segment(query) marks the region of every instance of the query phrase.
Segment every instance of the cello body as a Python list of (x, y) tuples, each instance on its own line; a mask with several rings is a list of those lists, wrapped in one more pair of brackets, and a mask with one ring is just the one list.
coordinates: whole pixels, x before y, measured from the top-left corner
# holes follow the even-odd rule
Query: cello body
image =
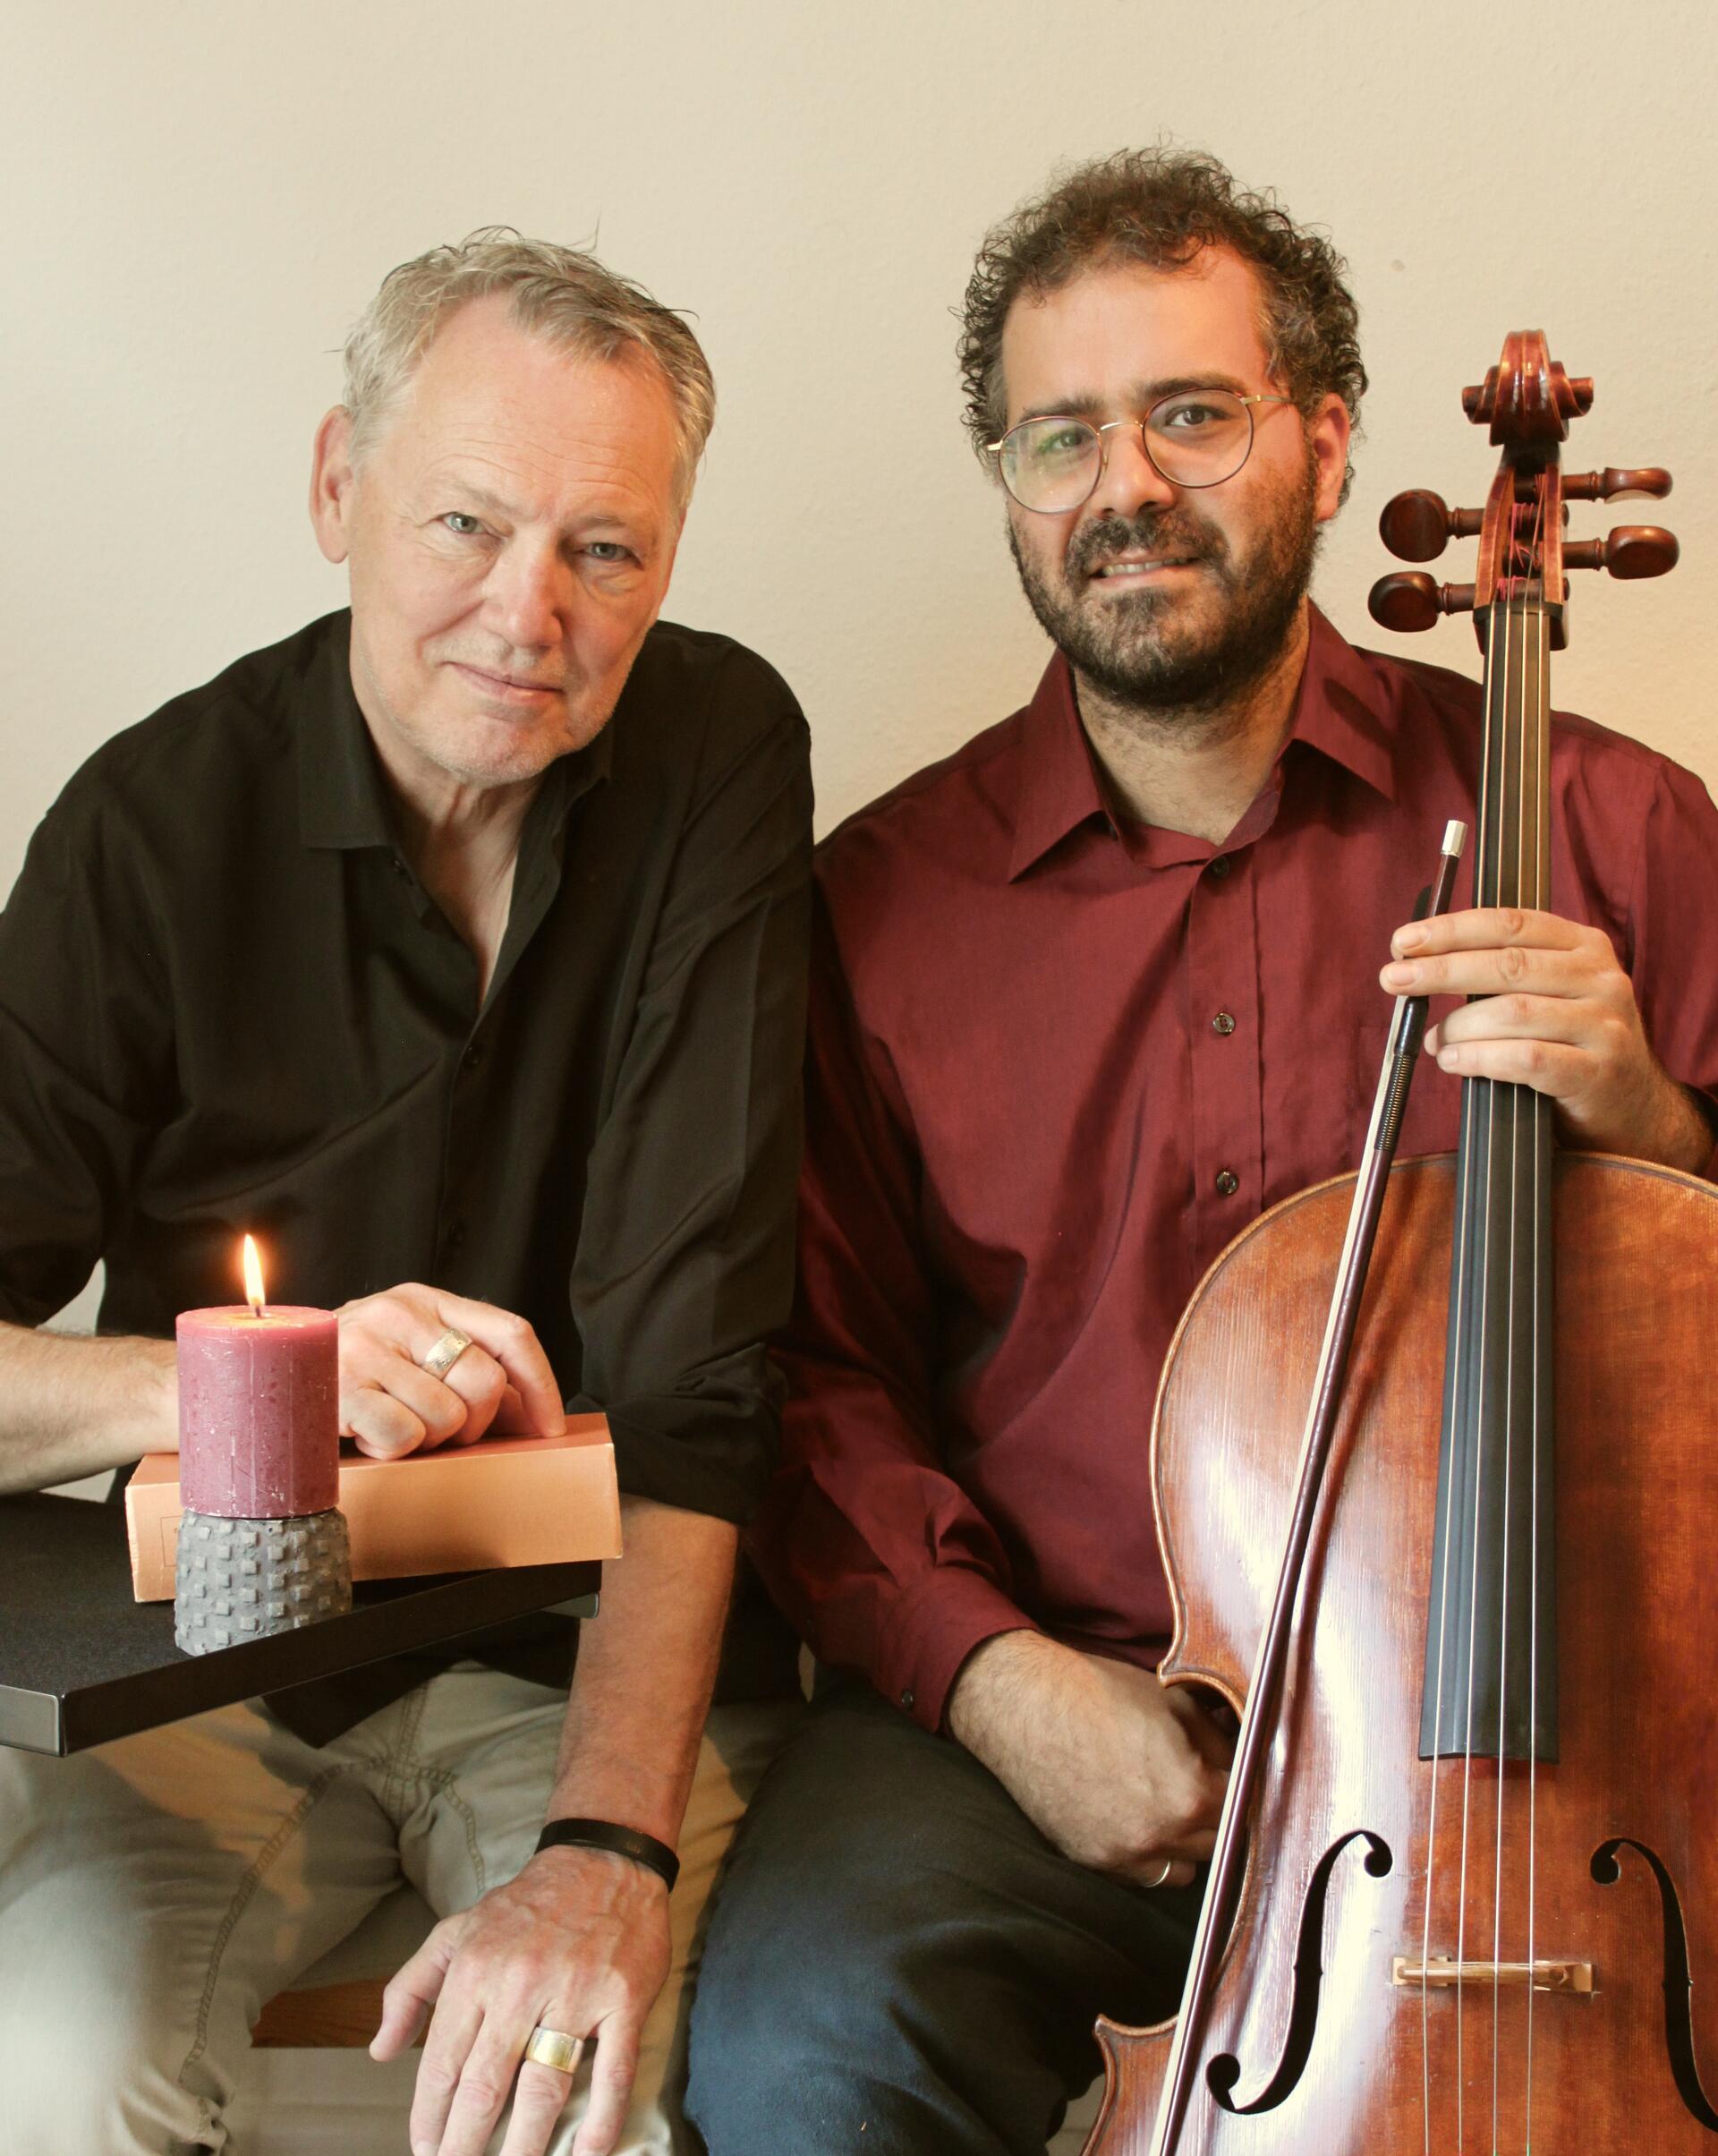
[[(1433, 1525), (1456, 1173), (1450, 1155), (1394, 1168), (1301, 1595), (1271, 1756), (1251, 1832), (1244, 1886), (1203, 2033), (1197, 2092), (1175, 2143), (1178, 2156), (1403, 2156), (1533, 2150), (1539, 2156), (1714, 2156), (1718, 2140), (1718, 1192), (1695, 1177), (1617, 1158), (1572, 1154), (1556, 1163), (1557, 1620), (1561, 1702), (1557, 1760), (1421, 1759), (1422, 1648), (1433, 1580)], [(1290, 1499), (1303, 1418), (1342, 1240), (1351, 1178), (1278, 1205), (1220, 1257), (1181, 1322), (1162, 1376), (1153, 1434), (1152, 1478), (1178, 1627), (1162, 1677), (1214, 1687), (1241, 1709)], [(1088, 2147), (1094, 2156), (1148, 2156), (1173, 2024), (1136, 2032), (1102, 2022), (1106, 2100)], [(1410, 1973), (1429, 1960), (1493, 1970), (1428, 1985)], [(1546, 1990), (1495, 1971), (1537, 1961)]]

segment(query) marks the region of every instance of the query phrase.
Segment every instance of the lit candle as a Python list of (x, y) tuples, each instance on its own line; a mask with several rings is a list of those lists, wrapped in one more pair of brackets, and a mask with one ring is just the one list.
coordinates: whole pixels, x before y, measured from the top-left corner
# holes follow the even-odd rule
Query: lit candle
[(186, 1512), (223, 1518), (277, 1520), (325, 1513), (338, 1503), (337, 1328), (334, 1313), (313, 1308), (267, 1305), (254, 1243), (248, 1234), (243, 1240), (247, 1304), (185, 1312), (177, 1320), (181, 1503)]

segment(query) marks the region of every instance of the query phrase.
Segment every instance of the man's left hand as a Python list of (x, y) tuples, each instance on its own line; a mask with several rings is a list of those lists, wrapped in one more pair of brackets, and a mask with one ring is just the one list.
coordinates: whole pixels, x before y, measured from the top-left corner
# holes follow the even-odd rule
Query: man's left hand
[[(360, 1451), (383, 1461), (447, 1443), (468, 1444), (486, 1435), (559, 1435), (566, 1417), (553, 1372), (532, 1326), (519, 1315), (423, 1283), (409, 1283), (347, 1301), (337, 1309), (340, 1435), (353, 1438)], [(424, 1358), (451, 1327), (465, 1334), (470, 1344), (437, 1376), (424, 1367)]]
[(1403, 925), (1392, 936), (1393, 960), (1381, 971), (1381, 984), (1391, 993), (1480, 998), (1452, 1011), (1427, 1034), (1425, 1045), (1442, 1069), (1459, 1075), (1525, 1084), (1554, 1101), (1561, 1136), (1571, 1145), (1697, 1171), (1712, 1156), (1714, 1134), (1690, 1095), (1663, 1069), (1646, 1038), (1631, 984), (1604, 933), (1533, 908), (1473, 908)]
[(370, 2050), (380, 2061), (399, 2056), (412, 2042), (432, 2007), (436, 2010), (419, 2069), (409, 2130), (412, 2156), (481, 2156), (511, 2093), (515, 2107), (501, 2156), (543, 2156), (572, 2087), (572, 2075), (523, 2058), (525, 2046), (539, 2024), (585, 2040), (595, 2048), (588, 2108), (574, 2144), (574, 2156), (608, 2156), (624, 2124), (644, 2022), (669, 1969), (668, 1896), (660, 1879), (626, 1858), (576, 1848), (557, 1848), (535, 1854), (517, 1878), (438, 1926), (385, 1989), (383, 2021)]

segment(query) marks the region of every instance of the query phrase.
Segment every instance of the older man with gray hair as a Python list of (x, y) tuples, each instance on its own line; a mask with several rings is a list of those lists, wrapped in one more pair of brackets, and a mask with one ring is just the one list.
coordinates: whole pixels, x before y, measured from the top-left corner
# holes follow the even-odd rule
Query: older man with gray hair
[[(345, 398), (317, 431), (310, 509), (322, 552), (348, 567), (352, 606), (236, 664), (105, 746), (73, 779), (40, 828), (0, 925), (0, 1489), (35, 1488), (175, 1445), (174, 1313), (229, 1299), (224, 1270), (240, 1229), (266, 1234), (284, 1293), (339, 1307), (342, 1432), (374, 1456), (560, 1427), (567, 1410), (602, 1409), (614, 1434), (627, 1551), (585, 1636), (557, 1618), (106, 1746), (74, 1760), (0, 1763), (0, 2065), (9, 2146), (47, 2156), (214, 2148), (258, 2007), (343, 1936), (405, 1872), (443, 1919), (389, 1987), (377, 2055), (402, 2053), (435, 2007), (410, 2126), (417, 2156), (476, 2156), (511, 2100), (506, 2155), (676, 2149), (683, 1995), (702, 1895), (789, 1706), (759, 1677), (710, 1711), (736, 1547), (773, 1451), (778, 1395), (761, 1344), (788, 1307), (810, 812), (806, 728), (770, 667), (730, 640), (658, 622), (714, 398), (704, 354), (681, 319), (587, 256), (491, 229), (395, 269), (350, 338)], [(101, 1258), (106, 1269), (98, 1339), (39, 1330)]]

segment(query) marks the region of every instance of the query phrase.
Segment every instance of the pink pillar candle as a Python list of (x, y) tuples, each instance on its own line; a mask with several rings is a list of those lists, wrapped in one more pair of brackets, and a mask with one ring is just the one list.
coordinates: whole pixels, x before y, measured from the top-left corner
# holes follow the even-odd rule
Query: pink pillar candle
[(267, 1307), (260, 1314), (241, 1306), (184, 1312), (177, 1319), (181, 1503), (185, 1511), (248, 1520), (298, 1517), (335, 1508), (338, 1502), (337, 1327), (334, 1313), (308, 1308)]

